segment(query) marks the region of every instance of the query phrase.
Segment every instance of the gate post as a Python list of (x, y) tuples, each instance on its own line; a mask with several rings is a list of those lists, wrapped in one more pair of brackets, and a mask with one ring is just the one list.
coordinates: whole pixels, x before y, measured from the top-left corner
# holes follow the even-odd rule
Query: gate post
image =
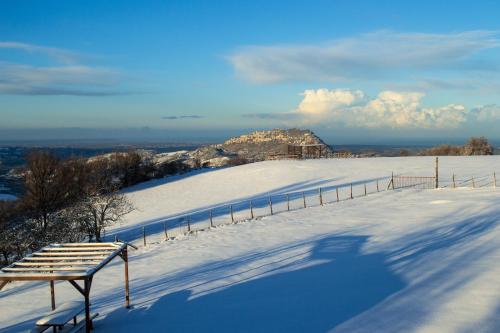
[(435, 187), (436, 189), (439, 188), (439, 159), (440, 158), (436, 157), (435, 164)]

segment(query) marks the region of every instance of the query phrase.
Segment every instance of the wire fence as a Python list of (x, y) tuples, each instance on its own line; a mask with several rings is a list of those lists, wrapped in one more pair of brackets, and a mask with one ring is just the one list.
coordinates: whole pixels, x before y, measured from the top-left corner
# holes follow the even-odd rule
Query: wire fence
[(193, 212), (174, 217), (158, 220), (145, 226), (133, 227), (109, 232), (104, 238), (107, 242), (116, 239), (143, 245), (173, 238), (183, 235), (220, 226), (264, 217), (305, 208), (319, 206), (357, 198), (388, 190), (391, 177), (383, 177), (369, 180), (304, 190), (257, 197), (251, 199), (239, 201)]
[[(362, 197), (389, 190), (417, 189), (421, 190), (432, 189), (436, 188), (436, 177), (429, 177), (394, 175), (370, 180), (322, 187), (318, 188), (260, 197), (234, 202), (173, 217), (159, 220), (144, 226), (134, 227), (115, 231), (104, 237), (108, 241), (114, 239), (133, 243), (145, 246), (150, 243), (173, 239), (179, 236), (228, 224), (232, 224), (305, 208), (319, 206)], [(461, 177), (454, 175), (450, 177), (439, 177), (439, 188), (472, 188), (493, 187), (497, 186), (496, 172), (488, 175)]]
[(491, 173), (473, 176), (468, 176), (464, 177), (456, 174), (454, 174), (450, 177), (440, 180), (441, 186), (439, 187), (446, 188), (479, 188), (492, 187), (496, 188), (498, 184), (496, 172)]
[(436, 187), (436, 177), (431, 177), (409, 176), (393, 176), (392, 181), (394, 189), (414, 188), (421, 189), (431, 189)]

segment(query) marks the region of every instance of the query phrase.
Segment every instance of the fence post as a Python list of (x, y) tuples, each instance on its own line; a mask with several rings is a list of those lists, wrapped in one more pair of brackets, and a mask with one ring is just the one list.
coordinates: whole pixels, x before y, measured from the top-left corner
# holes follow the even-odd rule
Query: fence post
[(143, 244), (145, 248), (147, 244), (146, 239), (145, 227), (142, 227), (143, 235)]
[(439, 159), (440, 158), (436, 157), (435, 164), (435, 188), (438, 189), (439, 187)]
[(209, 211), (210, 227), (214, 227), (213, 222), (213, 212), (211, 208)]
[(473, 176), (472, 177), (472, 185), (474, 189), (475, 187), (475, 180)]
[(353, 199), (353, 185), (351, 182), (350, 187), (350, 198)]
[(323, 206), (323, 200), (322, 193), (322, 189), (320, 186), (319, 191), (319, 197), (320, 205)]
[(287, 204), (287, 211), (290, 211), (290, 205), (289, 198), (289, 194), (286, 194)]
[(167, 222), (166, 224), (166, 222), (162, 223), (164, 224), (164, 228), (165, 240), (168, 240)]
[(365, 182), (364, 187), (364, 195), (367, 196), (367, 187)]
[(377, 192), (379, 192), (379, 181), (377, 178), (376, 183)]
[(187, 218), (188, 230), (188, 232), (191, 232), (191, 218), (188, 214)]
[(455, 175), (454, 173), (452, 177), (453, 184), (453, 188), (456, 188), (456, 184)]
[(250, 200), (249, 207), (250, 207), (250, 211), (251, 219), (254, 219), (253, 205), (252, 200)]
[(234, 218), (233, 209), (233, 205), (230, 205), (230, 210), (231, 220), (233, 224), (234, 222)]
[(306, 203), (305, 192), (302, 192), (303, 200), (303, 205), (305, 209), (306, 207)]
[(273, 211), (272, 200), (271, 196), (269, 196), (269, 201), (270, 215), (273, 215)]
[(494, 172), (493, 175), (493, 186), (495, 189), (497, 185), (496, 176), (496, 172)]
[(337, 186), (336, 188), (336, 197), (338, 203), (339, 201), (339, 191)]

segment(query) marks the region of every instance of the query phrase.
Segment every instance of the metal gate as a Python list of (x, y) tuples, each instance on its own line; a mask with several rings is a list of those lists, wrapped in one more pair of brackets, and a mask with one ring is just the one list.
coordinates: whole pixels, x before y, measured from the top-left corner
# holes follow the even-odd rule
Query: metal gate
[(431, 189), (436, 188), (436, 177), (429, 177), (407, 176), (393, 176), (390, 183), (389, 187), (393, 189), (411, 188), (422, 189)]

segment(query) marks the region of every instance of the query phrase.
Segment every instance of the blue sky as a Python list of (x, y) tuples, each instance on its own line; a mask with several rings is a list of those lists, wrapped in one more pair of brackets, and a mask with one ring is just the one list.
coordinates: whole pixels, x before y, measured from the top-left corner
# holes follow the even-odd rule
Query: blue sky
[(457, 140), (473, 135), (485, 135), (495, 140), (500, 139), (497, 129), (500, 124), (500, 28), (498, 18), (500, 7), (497, 1), (398, 1), (24, 1), (2, 2), (0, 13), (0, 139), (21, 139), (27, 135), (35, 137), (152, 137), (163, 140), (218, 139), (255, 129), (282, 127), (301, 127), (313, 129), (333, 143), (409, 142), (423, 140)]

